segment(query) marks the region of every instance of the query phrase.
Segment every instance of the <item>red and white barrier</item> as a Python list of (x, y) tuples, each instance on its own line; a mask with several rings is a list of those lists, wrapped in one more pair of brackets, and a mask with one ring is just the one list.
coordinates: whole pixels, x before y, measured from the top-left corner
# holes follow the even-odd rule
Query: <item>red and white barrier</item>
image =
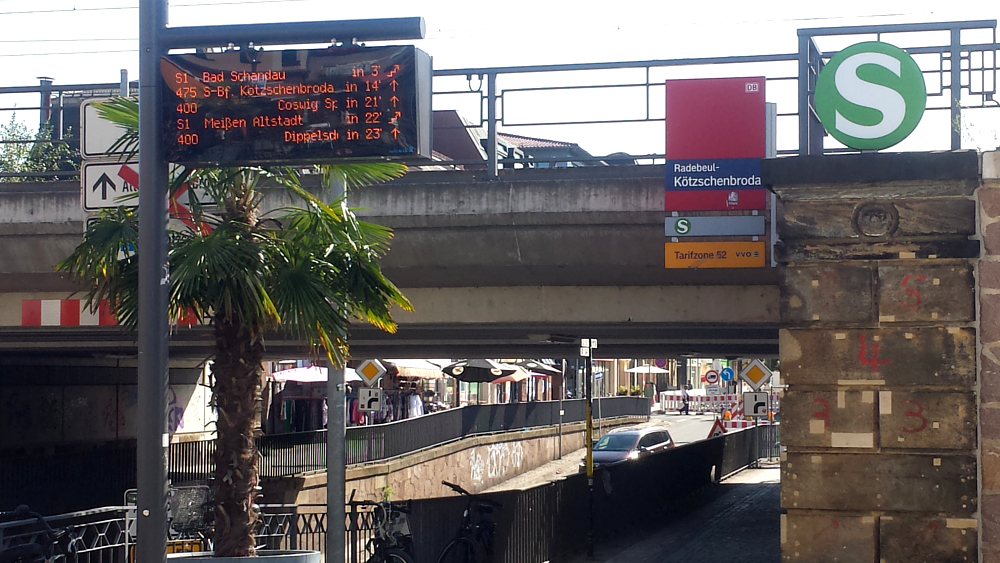
[[(743, 408), (742, 394), (707, 395), (694, 391), (689, 395), (689, 408), (691, 412), (703, 413), (710, 412), (721, 415), (728, 409), (733, 418), (740, 418), (744, 415)], [(682, 405), (682, 393), (678, 391), (666, 391), (660, 393), (660, 402), (664, 412), (679, 411)], [(778, 392), (771, 392), (770, 397), (771, 412), (779, 412), (780, 402)]]
[[(105, 299), (100, 302), (98, 311), (92, 312), (83, 299), (55, 299), (51, 300), (31, 299), (24, 299), (22, 303), (22, 317), (21, 326), (29, 327), (34, 326), (58, 326), (62, 327), (77, 326), (116, 326), (118, 322)], [(174, 324), (182, 326), (193, 326), (198, 324), (197, 319), (193, 314), (187, 314)]]
[(726, 430), (737, 429), (742, 429), (749, 428), (753, 426), (758, 426), (774, 424), (773, 422), (765, 420), (759, 420), (756, 424), (751, 420), (722, 420), (721, 423)]
[(76, 299), (48, 300), (28, 299), (22, 301), (22, 319), (21, 326), (112, 326), (118, 324), (116, 318), (111, 312), (106, 301), (101, 301), (98, 312), (92, 312), (84, 300)]

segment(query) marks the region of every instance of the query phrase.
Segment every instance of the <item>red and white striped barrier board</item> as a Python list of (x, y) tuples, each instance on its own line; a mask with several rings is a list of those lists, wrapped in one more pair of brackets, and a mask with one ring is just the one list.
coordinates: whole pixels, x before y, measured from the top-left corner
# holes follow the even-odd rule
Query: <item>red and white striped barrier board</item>
[(753, 427), (754, 425), (760, 426), (772, 424), (773, 422), (761, 420), (755, 424), (753, 420), (722, 420), (721, 422), (724, 428), (728, 430), (733, 429), (741, 429)]
[(112, 326), (118, 324), (116, 318), (111, 312), (106, 301), (101, 301), (98, 312), (92, 312), (84, 300), (76, 299), (48, 300), (32, 299), (22, 300), (22, 319), (21, 326)]
[[(114, 326), (118, 325), (117, 319), (111, 311), (106, 300), (100, 301), (98, 312), (92, 312), (84, 300), (78, 299), (45, 300), (37, 299), (24, 299), (22, 303), (22, 315), (21, 326), (29, 327), (34, 326)], [(175, 325), (186, 326), (192, 326), (198, 324), (197, 319), (193, 314), (187, 314)]]
[[(691, 394), (689, 398), (689, 411), (703, 413), (710, 412), (721, 414), (728, 409), (734, 418), (743, 417), (743, 406), (742, 395), (736, 394), (714, 395)], [(680, 409), (682, 404), (682, 393), (677, 391), (660, 392), (660, 403), (665, 412), (676, 411)], [(778, 393), (770, 393), (771, 412), (778, 412), (780, 403)]]

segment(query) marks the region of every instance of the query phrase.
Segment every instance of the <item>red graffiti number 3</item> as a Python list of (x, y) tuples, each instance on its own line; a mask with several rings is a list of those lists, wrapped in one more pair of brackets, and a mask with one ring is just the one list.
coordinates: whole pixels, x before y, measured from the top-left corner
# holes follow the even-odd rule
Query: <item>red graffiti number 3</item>
[(901, 432), (908, 433), (915, 433), (923, 431), (926, 428), (928, 421), (923, 415), (923, 406), (918, 402), (907, 398), (904, 402), (912, 405), (917, 410), (908, 410), (905, 414), (906, 417), (917, 418), (916, 426), (909, 428), (903, 428)]
[(813, 415), (814, 418), (819, 419), (824, 421), (824, 427), (829, 429), (830, 423), (830, 414), (829, 416), (830, 409), (829, 402), (822, 398), (816, 397), (813, 401), (814, 403), (818, 403), (823, 406), (823, 410), (815, 412)]
[(886, 365), (892, 363), (892, 360), (879, 360), (879, 342), (873, 342), (871, 347), (872, 349), (871, 358), (868, 358), (867, 343), (865, 336), (863, 335), (859, 335), (860, 343), (859, 358), (861, 366), (870, 366), (873, 373), (878, 371), (878, 367), (881, 365)]

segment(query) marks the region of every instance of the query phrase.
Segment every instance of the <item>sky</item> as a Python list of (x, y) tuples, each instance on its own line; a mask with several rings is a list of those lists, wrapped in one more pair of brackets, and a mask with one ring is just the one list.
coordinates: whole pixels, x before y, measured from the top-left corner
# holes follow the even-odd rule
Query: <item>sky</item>
[[(175, 0), (170, 3), (170, 26), (422, 16), (426, 23), (426, 39), (411, 42), (434, 57), (434, 68), (445, 69), (626, 61), (796, 52), (798, 28), (994, 19), (1000, 11), (992, 1), (951, 2), (916, 0), (893, 2), (848, 0), (819, 3), (773, 1), (762, 10), (758, 2), (706, 3), (620, 0), (616, 2), (512, 1), (493, 4), (487, 13), (481, 4), (452, 0), (358, 2), (354, 4), (324, 0)], [(41, 75), (53, 78), (56, 84), (117, 82), (122, 68), (135, 80), (138, 76), (138, 0), (0, 0), (0, 86), (33, 86)], [(651, 89), (647, 99), (644, 88), (567, 94), (507, 93), (504, 100), (505, 124), (616, 117), (630, 119), (647, 114), (662, 118), (662, 87)], [(633, 126), (504, 127), (510, 133), (577, 142), (597, 156), (620, 150), (644, 155), (662, 151), (662, 122)], [(646, 80), (643, 71), (501, 77), (501, 88), (530, 87), (541, 85), (628, 83)], [(650, 80), (661, 84), (664, 78), (703, 76), (793, 75), (794, 64), (757, 67), (709, 67), (651, 71)], [(989, 149), (996, 146), (997, 110), (969, 113), (970, 143)], [(948, 127), (944, 111), (934, 121), (928, 114), (911, 143), (898, 150), (948, 148), (930, 140)], [(477, 96), (435, 96), (435, 109), (458, 109), (467, 119), (478, 120)], [(768, 100), (779, 103), (779, 112), (795, 110), (793, 90), (776, 83), (768, 89)], [(794, 119), (779, 120), (779, 148), (795, 143)], [(4, 95), (0, 107), (35, 105), (37, 99)], [(832, 51), (859, 40), (855, 38), (821, 41), (820, 48)], [(468, 90), (479, 86), (462, 78), (448, 83), (448, 89)], [(928, 41), (926, 37), (894, 37), (897, 46)], [(991, 33), (970, 38), (976, 42), (993, 42)]]

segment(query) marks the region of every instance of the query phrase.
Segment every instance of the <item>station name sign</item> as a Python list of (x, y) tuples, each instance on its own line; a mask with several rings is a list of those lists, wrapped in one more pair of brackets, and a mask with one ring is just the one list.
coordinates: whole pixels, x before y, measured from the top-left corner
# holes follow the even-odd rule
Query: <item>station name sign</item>
[(370, 47), (350, 46), (325, 49), (166, 55), (160, 60), (166, 161), (191, 165), (276, 164), (298, 162), (318, 163), (337, 160), (383, 158), (429, 158), (431, 150), (431, 58), (413, 46)]
[(760, 161), (765, 155), (765, 79), (761, 77), (666, 80), (666, 174), (665, 211), (719, 211), (760, 210), (765, 208), (764, 192), (761, 182)]

